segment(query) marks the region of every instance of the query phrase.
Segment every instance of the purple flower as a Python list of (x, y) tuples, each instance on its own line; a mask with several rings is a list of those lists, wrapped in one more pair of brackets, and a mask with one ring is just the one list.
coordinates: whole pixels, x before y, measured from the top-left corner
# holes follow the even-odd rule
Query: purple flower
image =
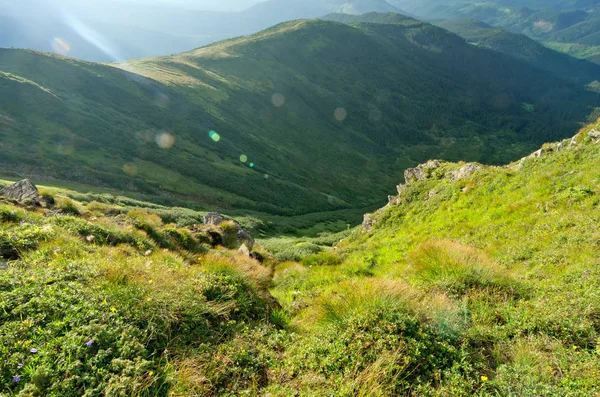
[(92, 346), (94, 342), (93, 340), (88, 340), (90, 341), (86, 342), (86, 346), (89, 347), (91, 347)]
[(34, 354), (38, 353), (38, 350), (35, 348), (31, 348), (30, 351), (30, 353)]
[(18, 376), (14, 376), (13, 378), (13, 382), (16, 383), (20, 382), (21, 378)]

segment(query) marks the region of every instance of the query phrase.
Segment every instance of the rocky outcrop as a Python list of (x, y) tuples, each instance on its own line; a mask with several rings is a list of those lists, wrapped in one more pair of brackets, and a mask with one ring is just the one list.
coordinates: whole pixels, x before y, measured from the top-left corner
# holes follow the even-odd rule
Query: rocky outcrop
[(8, 186), (0, 190), (0, 196), (13, 200), (17, 201), (22, 202), (29, 199), (33, 200), (39, 198), (39, 192), (36, 186), (27, 179), (23, 180)]
[(404, 171), (404, 175), (405, 183), (408, 184), (415, 182), (424, 180), (428, 178), (428, 175), (431, 170), (438, 168), (442, 165), (442, 162), (438, 160), (429, 160), (428, 162), (420, 165), (415, 168), (410, 168)]
[(376, 220), (372, 218), (372, 214), (366, 214), (365, 213), (364, 218), (362, 225), (362, 229), (364, 233), (368, 233), (368, 232), (372, 231), (374, 226), (377, 222)]
[(453, 182), (459, 181), (467, 178), (474, 174), (477, 171), (483, 168), (480, 164), (471, 163), (464, 166), (458, 170), (451, 171), (445, 176)]
[(212, 212), (205, 214), (203, 218), (203, 223), (206, 225), (219, 225), (225, 221), (226, 219), (220, 214), (216, 212)]
[(414, 182), (421, 181), (426, 179), (426, 174), (424, 169), (418, 167), (416, 168), (410, 168), (404, 171), (404, 177), (406, 184), (409, 184)]

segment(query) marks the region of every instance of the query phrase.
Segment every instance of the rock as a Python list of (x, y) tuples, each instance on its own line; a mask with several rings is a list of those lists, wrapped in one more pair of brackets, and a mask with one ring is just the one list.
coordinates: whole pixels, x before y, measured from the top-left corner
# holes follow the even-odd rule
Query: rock
[(238, 251), (243, 254), (243, 255), (247, 257), (251, 257), (251, 253), (249, 248), (245, 245), (247, 244), (242, 244)]
[(451, 179), (452, 182), (458, 181), (466, 178), (470, 176), (477, 171), (483, 168), (481, 165), (472, 163), (464, 166), (458, 170), (452, 171), (447, 174), (447, 177)]
[(533, 153), (528, 157), (532, 158), (539, 158), (543, 156), (547, 152), (543, 149), (539, 149), (539, 150)]
[(570, 147), (576, 146), (579, 143), (581, 136), (582, 133), (581, 132), (577, 134), (571, 139), (569, 146)]
[(588, 133), (588, 137), (590, 137), (592, 141), (592, 143), (596, 144), (596, 143), (600, 142), (600, 132), (594, 129)]
[(249, 250), (253, 249), (255, 242), (254, 238), (237, 223), (233, 221), (227, 221), (220, 224), (220, 229), (222, 232), (222, 245), (230, 249), (239, 249), (244, 243)]
[(9, 199), (16, 200), (22, 202), (28, 199), (33, 200), (40, 196), (38, 190), (34, 184), (32, 184), (30, 180), (26, 179), (6, 187), (0, 190), (0, 196), (3, 196)]
[(0, 270), (7, 270), (9, 269), (9, 265), (6, 263), (0, 262)]
[(413, 182), (420, 181), (427, 179), (428, 175), (427, 171), (438, 168), (443, 164), (440, 160), (430, 160), (423, 164), (422, 164), (415, 168), (410, 168), (405, 171), (404, 176), (406, 184), (409, 184)]
[(254, 238), (246, 231), (244, 229), (240, 228), (238, 232), (236, 233), (237, 243), (241, 246), (246, 246), (248, 250), (252, 250), (254, 246), (255, 242)]
[(219, 225), (225, 221), (225, 218), (220, 214), (215, 212), (211, 212), (204, 215), (203, 220), (204, 224), (207, 225)]
[(426, 174), (424, 169), (419, 167), (415, 168), (412, 168), (406, 169), (404, 173), (404, 177), (406, 184), (409, 184), (417, 181), (421, 181), (426, 179)]
[(428, 162), (419, 166), (419, 168), (428, 169), (432, 169), (439, 168), (442, 164), (443, 163), (439, 160), (429, 160)]
[(364, 218), (362, 225), (363, 232), (366, 233), (371, 232), (374, 226), (377, 222), (376, 220), (372, 218), (372, 214), (366, 214), (365, 213)]

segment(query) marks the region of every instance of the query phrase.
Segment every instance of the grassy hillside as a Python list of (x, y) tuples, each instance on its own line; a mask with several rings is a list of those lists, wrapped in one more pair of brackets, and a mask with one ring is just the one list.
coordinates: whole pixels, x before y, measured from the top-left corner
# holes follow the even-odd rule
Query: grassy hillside
[(453, 182), (451, 178), (466, 164), (442, 163), (426, 170), (427, 179), (406, 184), (388, 207), (371, 216), (377, 222), (370, 233), (356, 232), (329, 254), (305, 258), (301, 265), (290, 263), (279, 265), (275, 273), (273, 293), (287, 310), (293, 313), (292, 324), (300, 330), (294, 346), (284, 353), (284, 364), (279, 368), (275, 395), (292, 390), (337, 390), (337, 395), (442, 395), (592, 396), (600, 391), (597, 379), (600, 372), (600, 308), (597, 258), (598, 180), (596, 171), (600, 152), (600, 134), (588, 127), (572, 141), (544, 146), (544, 155), (501, 167), (484, 167)]
[(469, 45), (461, 38), (429, 24), (407, 19), (405, 23), (347, 25), (324, 21), (298, 21), (279, 25), (255, 35), (226, 41), (183, 54), (110, 65), (95, 64), (31, 51), (0, 50), (1, 168), (19, 176), (66, 180), (192, 203), (196, 209), (244, 210), (279, 215), (292, 215), (377, 206), (406, 168), (432, 157), (499, 163), (509, 161), (534, 149), (543, 142), (568, 135), (597, 108), (598, 95), (497, 53)]
[[(454, 27), (462, 31), (465, 27), (456, 26), (456, 20), (472, 19), (519, 34), (524, 34), (533, 39), (542, 43), (551, 48), (576, 58), (587, 60), (598, 64), (598, 58), (600, 39), (597, 33), (600, 19), (598, 4), (594, 0), (574, 1), (506, 1), (498, 0), (482, 2), (443, 0), (435, 2), (415, 2), (399, 0), (393, 3), (404, 6), (410, 11), (422, 18), (430, 20), (446, 20), (447, 28)], [(525, 40), (514, 35), (511, 39), (519, 41), (521, 46), (532, 47)], [(509, 44), (509, 37), (504, 37), (502, 41), (506, 40)]]
[(146, 211), (96, 202), (86, 204), (68, 200), (60, 190), (43, 189), (57, 201), (51, 209), (27, 208), (3, 201), (0, 208), (0, 392), (9, 395), (77, 396), (82, 394), (124, 396), (211, 396), (216, 395), (305, 396), (446, 396), (450, 395), (591, 396), (600, 392), (597, 380), (600, 373), (600, 288), (597, 262), (600, 142), (600, 123), (582, 130), (573, 140), (545, 145), (540, 155), (502, 167), (433, 162), (421, 167), (423, 180), (409, 179), (387, 207), (370, 216), (376, 222), (369, 233), (357, 229), (333, 249), (311, 255), (306, 242), (280, 242), (301, 253), (299, 262), (278, 262), (260, 247), (256, 248), (260, 262), (213, 243), (233, 226), (230, 222), (220, 226), (177, 227)]
[(503, 53), (524, 61), (540, 69), (545, 70), (557, 76), (567, 79), (571, 79), (585, 84), (600, 80), (600, 66), (593, 63), (564, 54), (561, 47), (555, 47), (556, 50), (550, 49), (538, 42), (522, 34), (515, 34), (499, 28), (495, 28), (480, 21), (468, 20), (451, 20), (435, 23), (439, 26), (457, 34), (465, 38), (471, 43)]

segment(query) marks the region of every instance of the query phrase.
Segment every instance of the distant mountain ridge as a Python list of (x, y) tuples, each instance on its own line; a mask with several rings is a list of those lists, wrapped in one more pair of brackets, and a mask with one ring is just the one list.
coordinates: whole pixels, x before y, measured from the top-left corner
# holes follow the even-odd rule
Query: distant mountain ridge
[(233, 209), (287, 215), (378, 205), (403, 170), (429, 158), (503, 163), (529, 152), (539, 144), (571, 134), (600, 103), (597, 94), (507, 56), (467, 44), (464, 39), (441, 28), (406, 17), (374, 14), (372, 18), (390, 18), (400, 23), (342, 23), (319, 20), (301, 20), (280, 24), (254, 35), (232, 39), (175, 56), (145, 59), (108, 66), (23, 50), (0, 50), (0, 146), (2, 167), (23, 176), (34, 175), (99, 185), (130, 191), (185, 200), (198, 207)]
[[(193, 10), (161, 3), (151, 6), (141, 6), (113, 0), (108, 0), (103, 4), (62, 0), (24, 0), (18, 3), (0, 4), (0, 47), (24, 48), (52, 52), (92, 61), (109, 62), (179, 53), (225, 39), (251, 34), (285, 21), (297, 19), (318, 17), (333, 12), (360, 14), (373, 11), (380, 12), (401, 12), (385, 0), (267, 0), (239, 12), (221, 12)], [(61, 40), (58, 48), (56, 40)]]

